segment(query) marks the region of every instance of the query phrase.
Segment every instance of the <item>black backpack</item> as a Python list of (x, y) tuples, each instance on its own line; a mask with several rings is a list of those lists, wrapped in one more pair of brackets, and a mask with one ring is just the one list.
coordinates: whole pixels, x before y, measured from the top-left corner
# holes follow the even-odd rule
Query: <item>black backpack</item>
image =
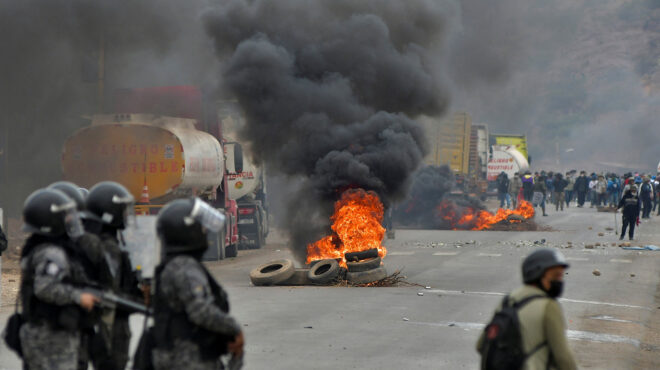
[(484, 340), (481, 346), (480, 351), (482, 357), (481, 366), (481, 370), (501, 370), (499, 369), (511, 370), (522, 369), (526, 359), (546, 344), (546, 341), (540, 344), (527, 354), (524, 352), (520, 324), (518, 316), (518, 311), (525, 305), (534, 299), (548, 297), (540, 295), (534, 295), (526, 298), (517, 303), (511, 304), (508, 294), (503, 301), (501, 310), (496, 313), (488, 325), (484, 328)]

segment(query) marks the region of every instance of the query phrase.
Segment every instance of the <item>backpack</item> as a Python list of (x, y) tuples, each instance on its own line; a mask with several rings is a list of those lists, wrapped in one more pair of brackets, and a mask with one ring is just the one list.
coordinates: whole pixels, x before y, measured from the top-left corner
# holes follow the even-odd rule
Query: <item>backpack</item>
[(547, 296), (535, 295), (526, 298), (517, 303), (511, 304), (508, 294), (503, 301), (501, 310), (496, 312), (489, 324), (484, 328), (484, 340), (480, 350), (482, 358), (481, 365), (481, 370), (498, 370), (502, 369), (511, 370), (522, 369), (526, 359), (547, 344), (545, 341), (537, 346), (528, 353), (524, 352), (518, 312), (521, 308), (531, 301), (538, 298), (547, 298)]

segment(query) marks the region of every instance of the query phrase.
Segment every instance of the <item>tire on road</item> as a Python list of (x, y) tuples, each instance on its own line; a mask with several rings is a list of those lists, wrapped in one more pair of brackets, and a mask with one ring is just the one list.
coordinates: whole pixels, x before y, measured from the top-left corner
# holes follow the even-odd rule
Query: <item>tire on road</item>
[(339, 265), (337, 261), (333, 259), (325, 259), (327, 260), (322, 260), (317, 263), (312, 267), (310, 269), (308, 273), (308, 278), (311, 284), (327, 284), (334, 280), (338, 276), (339, 272)]
[(371, 258), (379, 257), (378, 250), (377, 248), (373, 248), (368, 250), (357, 252), (346, 253), (345, 256), (346, 261), (353, 262), (355, 262)]
[(362, 272), (347, 272), (347, 279), (350, 283), (357, 284), (364, 284), (373, 282), (384, 279), (387, 275), (387, 270), (383, 267), (379, 267), (374, 269)]
[(357, 262), (347, 262), (347, 268), (349, 272), (362, 272), (374, 269), (379, 267), (381, 263), (381, 257), (376, 257), (374, 258), (367, 259)]
[(263, 264), (254, 269), (250, 273), (250, 278), (253, 284), (258, 286), (261, 285), (274, 285), (282, 282), (292, 277), (295, 273), (295, 269), (292, 260), (282, 259)]
[(301, 269), (295, 269), (294, 274), (290, 278), (279, 283), (276, 285), (287, 286), (298, 286), (307, 285), (310, 283), (308, 277), (309, 269), (305, 268)]

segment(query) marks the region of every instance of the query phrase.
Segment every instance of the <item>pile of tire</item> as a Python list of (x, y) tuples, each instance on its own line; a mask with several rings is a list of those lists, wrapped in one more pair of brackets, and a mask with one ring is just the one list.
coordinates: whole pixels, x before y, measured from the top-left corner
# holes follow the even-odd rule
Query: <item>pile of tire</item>
[(340, 274), (341, 270), (337, 261), (333, 259), (323, 260), (317, 262), (310, 268), (294, 268), (292, 260), (282, 259), (263, 264), (254, 269), (250, 273), (250, 278), (254, 286), (266, 286), (281, 285), (285, 286), (308, 285), (328, 285), (336, 281)]
[(378, 249), (371, 249), (369, 250), (351, 253), (346, 253), (345, 257), (347, 261), (347, 268), (346, 279), (349, 283), (356, 284), (365, 284), (384, 279), (387, 275), (386, 269), (381, 264), (381, 258), (378, 253)]

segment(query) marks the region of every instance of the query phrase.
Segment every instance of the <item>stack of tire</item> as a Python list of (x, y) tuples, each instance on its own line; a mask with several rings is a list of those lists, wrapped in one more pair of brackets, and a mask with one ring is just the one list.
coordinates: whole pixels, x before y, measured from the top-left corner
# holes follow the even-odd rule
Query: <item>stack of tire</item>
[(378, 249), (371, 249), (369, 250), (351, 253), (346, 253), (345, 257), (347, 261), (347, 268), (346, 279), (349, 283), (356, 284), (365, 284), (384, 279), (387, 275), (386, 269), (381, 264), (381, 258), (378, 253)]
[(345, 278), (351, 284), (366, 284), (383, 279), (388, 275), (381, 263), (377, 248), (364, 251), (346, 254), (347, 264), (347, 269), (341, 268), (338, 261), (334, 259), (329, 259), (314, 261), (310, 268), (295, 269), (293, 262), (287, 259), (277, 260), (263, 264), (254, 269), (250, 273), (250, 279), (255, 286), (289, 285), (328, 285)]

